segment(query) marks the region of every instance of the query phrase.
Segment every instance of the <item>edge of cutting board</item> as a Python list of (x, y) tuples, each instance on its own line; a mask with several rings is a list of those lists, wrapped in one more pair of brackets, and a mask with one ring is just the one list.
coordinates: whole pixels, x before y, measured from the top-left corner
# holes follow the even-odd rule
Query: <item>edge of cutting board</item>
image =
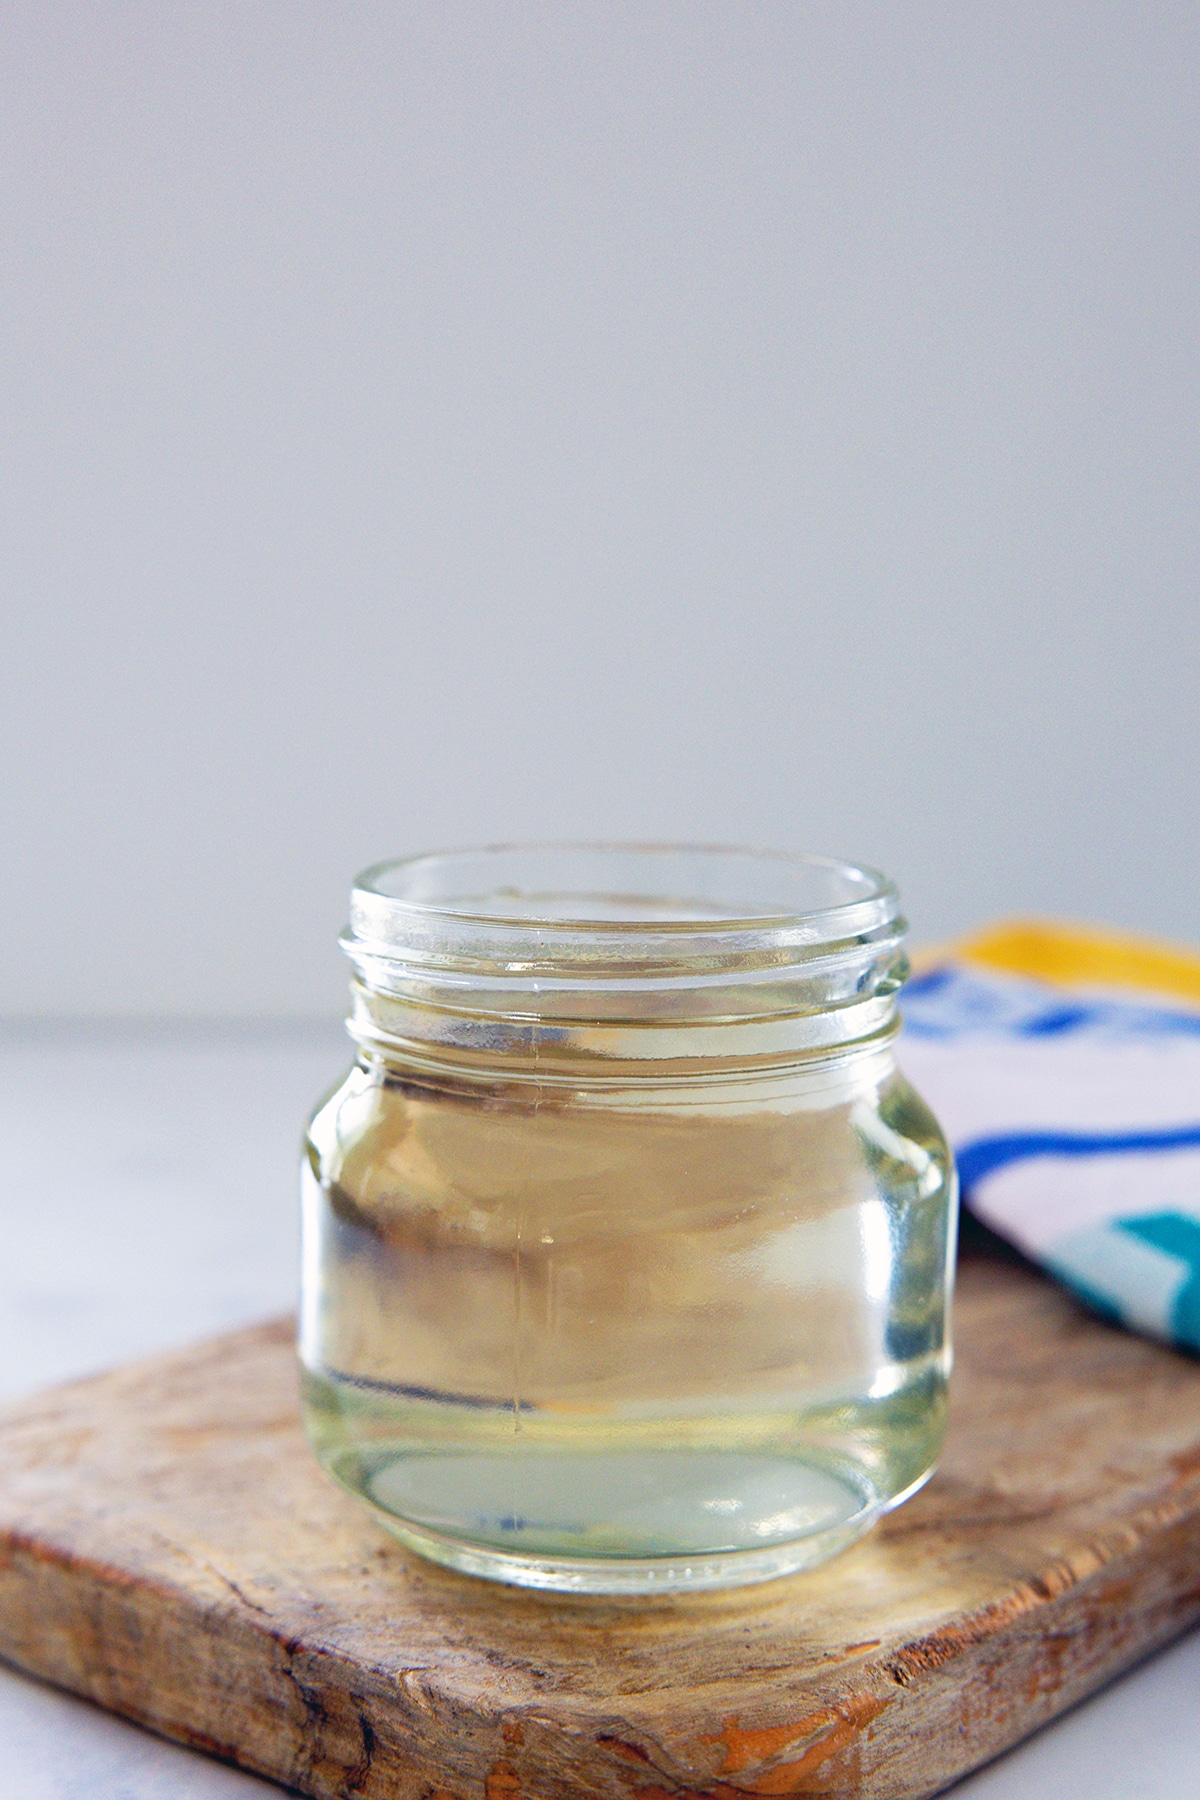
[(290, 1321), (276, 1321), (34, 1397), (0, 1413), (0, 1656), (172, 1738), (318, 1796), (378, 1800), (750, 1800), (750, 1796), (825, 1795), (845, 1800), (920, 1800), (1002, 1751), (1200, 1617), (1200, 1363), (1107, 1326), (1027, 1267), (973, 1252), (959, 1271), (952, 1429), (942, 1465), (928, 1487), (860, 1544), (820, 1570), (731, 1594), (637, 1602), (528, 1595), (442, 1570), (409, 1555), (318, 1471), (300, 1433)]

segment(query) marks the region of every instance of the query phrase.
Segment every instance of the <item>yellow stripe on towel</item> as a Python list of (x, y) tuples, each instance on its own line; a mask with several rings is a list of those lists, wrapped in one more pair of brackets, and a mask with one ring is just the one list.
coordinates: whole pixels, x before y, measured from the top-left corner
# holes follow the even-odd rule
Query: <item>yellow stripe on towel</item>
[(989, 926), (946, 947), (944, 955), (1012, 974), (1072, 986), (1127, 988), (1164, 994), (1200, 1007), (1200, 953), (1186, 947), (1104, 929), (1033, 920), (1011, 920)]

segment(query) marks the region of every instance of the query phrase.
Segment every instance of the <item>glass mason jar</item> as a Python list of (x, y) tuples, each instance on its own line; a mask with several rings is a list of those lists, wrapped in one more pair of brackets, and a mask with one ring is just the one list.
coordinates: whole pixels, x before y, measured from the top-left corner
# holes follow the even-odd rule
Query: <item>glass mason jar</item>
[(303, 1286), (300, 1337), (307, 1428), (321, 1464), (414, 1550), (462, 1570), (534, 1587), (611, 1593), (725, 1586), (778, 1576), (829, 1557), (925, 1482), (943, 1439), (949, 1366), (948, 1305), (956, 1217), (953, 1165), (937, 1123), (894, 1065), (895, 995), (907, 971), (896, 889), (876, 872), (821, 858), (705, 848), (577, 846), (487, 849), (382, 863), (357, 879), (344, 946), (355, 968), (349, 1029), (360, 1050), (352, 1070), (312, 1117), (303, 1167)]

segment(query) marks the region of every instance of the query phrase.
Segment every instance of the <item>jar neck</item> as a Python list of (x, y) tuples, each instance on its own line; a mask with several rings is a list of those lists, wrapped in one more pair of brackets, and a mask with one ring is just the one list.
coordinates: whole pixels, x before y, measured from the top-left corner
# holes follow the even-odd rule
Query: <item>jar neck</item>
[(674, 1017), (662, 1006), (641, 1017), (565, 1016), (559, 1006), (525, 1013), (481, 1007), (478, 996), (456, 996), (452, 1005), (441, 992), (405, 993), (381, 990), (354, 980), (347, 1029), (368, 1059), (482, 1080), (568, 1086), (775, 1075), (792, 1068), (825, 1068), (887, 1053), (900, 1025), (893, 990), (835, 1007)]
[(455, 853), (378, 866), (357, 879), (343, 945), (355, 968), (350, 1032), (369, 1055), (546, 1085), (645, 1076), (692, 1077), (707, 1070), (745, 1073), (865, 1054), (890, 1040), (897, 1026), (894, 996), (909, 968), (902, 947), (905, 927), (894, 886), (876, 872), (819, 858), (671, 846), (548, 846)]

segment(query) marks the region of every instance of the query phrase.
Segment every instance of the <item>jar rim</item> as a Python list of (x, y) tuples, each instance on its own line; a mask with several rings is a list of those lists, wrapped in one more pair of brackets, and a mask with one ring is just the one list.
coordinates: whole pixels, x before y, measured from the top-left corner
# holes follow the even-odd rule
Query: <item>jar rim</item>
[[(634, 940), (646, 934), (730, 933), (804, 925), (810, 941), (834, 941), (861, 927), (866, 907), (879, 925), (898, 916), (898, 893), (890, 879), (868, 865), (816, 854), (707, 843), (581, 841), (512, 843), (422, 853), (375, 863), (355, 877), (351, 901), (370, 910), (371, 923), (419, 921), (423, 936), (435, 918), (444, 918), (452, 931), (467, 924), (488, 925), (516, 934), (618, 934)], [(601, 889), (594, 884), (598, 875), (610, 875), (611, 884)], [(636, 864), (638, 891), (626, 888)]]
[(631, 1031), (647, 1056), (660, 1054), (659, 1037), (687, 1026), (699, 1055), (702, 1025), (716, 1029), (732, 1055), (735, 1035), (756, 1020), (797, 1048), (849, 1042), (894, 1029), (893, 995), (907, 972), (898, 892), (891, 881), (874, 869), (824, 856), (701, 845), (643, 844), (534, 844), (426, 854), (373, 865), (355, 881), (343, 947), (357, 971), (354, 1034), (366, 1042), (388, 1012), (390, 1036), (523, 1041), (530, 1029), (544, 1046), (548, 1029), (604, 1041), (613, 1054), (628, 1054)]
[(746, 977), (777, 980), (789, 968), (799, 973), (830, 962), (876, 965), (899, 946), (906, 929), (894, 884), (876, 870), (828, 857), (703, 845), (637, 844), (534, 844), (434, 853), (375, 864), (356, 879), (343, 947), (369, 985), (402, 967), (415, 976), (433, 971), (462, 982), (587, 988), (669, 983), (720, 985)]

